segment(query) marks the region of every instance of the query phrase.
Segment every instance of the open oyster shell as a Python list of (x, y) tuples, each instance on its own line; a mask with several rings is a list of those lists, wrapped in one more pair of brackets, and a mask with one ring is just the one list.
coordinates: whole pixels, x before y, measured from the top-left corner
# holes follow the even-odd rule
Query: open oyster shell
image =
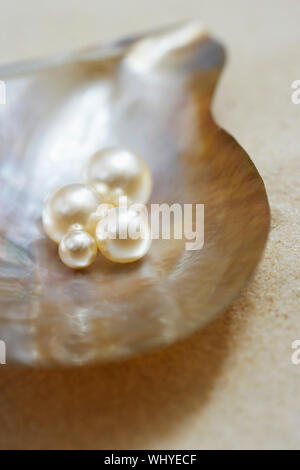
[[(233, 138), (215, 124), (210, 113), (211, 100), (224, 62), (224, 51), (221, 45), (209, 37), (199, 23), (190, 23), (176, 28), (50, 60), (0, 68), (0, 77), (7, 85), (7, 104), (0, 108), (0, 338), (6, 342), (8, 363), (13, 361), (31, 365), (77, 365), (122, 358), (174, 342), (201, 327), (227, 307), (245, 283), (258, 261), (266, 241), (269, 224), (269, 208), (263, 183), (256, 169), (246, 153)], [(111, 145), (126, 147), (141, 154), (152, 170), (154, 182), (152, 203), (205, 203), (205, 242), (202, 250), (186, 251), (184, 239), (156, 240), (146, 258), (132, 265), (120, 266), (101, 258), (84, 272), (74, 272), (63, 265), (58, 258), (56, 245), (45, 237), (41, 224), (43, 202), (48, 193), (57, 186), (81, 180), (82, 167), (94, 150)]]

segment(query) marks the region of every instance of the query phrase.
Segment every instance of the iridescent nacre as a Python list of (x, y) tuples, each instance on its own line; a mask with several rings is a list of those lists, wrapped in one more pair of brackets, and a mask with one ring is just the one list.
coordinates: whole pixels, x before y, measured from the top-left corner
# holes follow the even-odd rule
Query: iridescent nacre
[[(78, 365), (124, 358), (171, 343), (192, 333), (223, 312), (245, 284), (262, 254), (269, 228), (269, 210), (264, 184), (250, 158), (234, 139), (214, 122), (210, 110), (212, 97), (224, 63), (224, 48), (209, 36), (197, 21), (141, 37), (55, 59), (0, 69), (1, 80), (5, 80), (9, 99), (0, 109), (0, 240), (0, 338), (7, 343), (7, 361), (39, 366)], [(45, 196), (57, 187), (81, 181), (82, 170), (94, 152), (107, 147), (126, 147), (144, 158), (152, 173), (154, 185), (150, 203), (201, 203), (205, 206), (204, 247), (200, 250), (186, 251), (185, 239), (155, 240), (145, 258), (130, 265), (114, 264), (100, 255), (88, 270), (74, 271), (61, 264), (56, 246), (44, 233), (41, 218)]]

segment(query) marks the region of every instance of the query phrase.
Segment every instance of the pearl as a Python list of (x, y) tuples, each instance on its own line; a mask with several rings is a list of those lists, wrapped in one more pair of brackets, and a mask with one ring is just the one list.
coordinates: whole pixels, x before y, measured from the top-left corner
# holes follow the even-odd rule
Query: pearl
[(85, 228), (87, 232), (89, 232), (94, 238), (96, 233), (96, 228), (100, 220), (101, 220), (108, 214), (109, 210), (110, 210), (116, 206), (110, 203), (103, 203), (101, 204), (100, 204), (95, 212), (91, 213), (88, 220)]
[(128, 196), (125, 193), (122, 188), (117, 187), (117, 188), (111, 190), (107, 193), (106, 197), (106, 201), (116, 206), (122, 205), (123, 201), (126, 201), (127, 199), (127, 202), (131, 203), (133, 202), (128, 200)]
[(74, 269), (80, 269), (85, 268), (91, 265), (95, 258), (97, 254), (97, 245), (95, 240), (90, 234), (85, 231), (81, 230), (76, 230), (72, 231), (69, 231), (62, 239), (59, 245), (59, 255), (63, 263), (67, 266)]
[(99, 196), (103, 199), (107, 198), (110, 192), (108, 185), (102, 182), (96, 181), (94, 181), (89, 185), (92, 189), (96, 191)]
[(103, 183), (108, 185), (111, 190), (117, 190), (125, 193), (132, 202), (137, 202), (145, 204), (148, 200), (150, 196), (152, 187), (152, 178), (148, 167), (142, 158), (133, 152), (119, 148), (108, 148), (95, 153), (91, 158), (86, 169), (86, 179), (88, 184), (96, 184)]
[(100, 197), (93, 189), (81, 184), (71, 184), (63, 187), (50, 196), (46, 202), (43, 214), (43, 222), (44, 230), (51, 239), (57, 243), (59, 243), (63, 237), (73, 225), (76, 225), (77, 229), (84, 228), (91, 213), (97, 209), (100, 201)]
[(139, 212), (129, 207), (118, 207), (110, 210), (106, 216), (100, 220), (96, 228), (96, 239), (99, 249), (104, 256), (110, 260), (119, 263), (129, 263), (137, 260), (143, 257), (149, 250), (152, 242), (150, 228), (147, 219)]

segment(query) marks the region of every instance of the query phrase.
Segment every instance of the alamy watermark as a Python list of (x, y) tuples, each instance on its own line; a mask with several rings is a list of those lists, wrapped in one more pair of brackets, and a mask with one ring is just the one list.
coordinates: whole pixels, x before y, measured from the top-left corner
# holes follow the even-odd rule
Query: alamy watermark
[[(184, 204), (174, 203), (170, 205), (166, 203), (156, 204), (150, 204), (149, 209), (143, 204), (137, 203), (129, 204), (126, 195), (119, 198), (118, 208), (108, 204), (102, 204), (98, 207), (97, 212), (101, 216), (97, 225), (97, 236), (102, 239), (131, 239), (133, 240), (149, 238), (149, 231), (145, 229), (145, 224), (141, 223), (142, 220), (148, 220), (150, 227), (150, 236), (152, 240), (168, 240), (172, 239), (185, 240), (185, 249), (189, 251), (202, 249), (204, 245), (204, 204)], [(130, 217), (127, 219), (127, 211), (130, 211)]]
[(298, 79), (299, 80), (294, 80), (291, 85), (291, 88), (294, 90), (291, 95), (291, 100), (293, 104), (300, 104), (300, 80)]
[(6, 363), (6, 345), (4, 341), (0, 340), (0, 365), (5, 365)]
[(5, 105), (6, 103), (6, 85), (4, 81), (0, 80), (0, 105)]
[(291, 348), (294, 350), (292, 354), (291, 355), (291, 361), (293, 365), (299, 365), (300, 363), (300, 340), (294, 340), (291, 345)]

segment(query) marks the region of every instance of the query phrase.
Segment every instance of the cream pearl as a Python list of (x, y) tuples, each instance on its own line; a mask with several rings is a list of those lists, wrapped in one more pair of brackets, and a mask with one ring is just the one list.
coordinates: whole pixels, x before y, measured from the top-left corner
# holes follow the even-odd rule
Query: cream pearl
[(96, 228), (96, 239), (99, 249), (104, 256), (110, 260), (119, 263), (129, 263), (137, 260), (143, 257), (149, 250), (152, 242), (150, 228), (147, 219), (139, 212), (129, 207), (119, 207), (111, 209), (105, 217), (101, 219)]
[(89, 187), (90, 187), (97, 192), (97, 193), (101, 198), (102, 199), (106, 199), (110, 194), (110, 189), (108, 185), (102, 182), (99, 182), (95, 181), (91, 183), (90, 182)]
[(43, 222), (44, 230), (51, 239), (57, 243), (59, 243), (63, 237), (73, 225), (77, 225), (77, 228), (84, 228), (91, 213), (97, 209), (100, 201), (100, 197), (93, 189), (81, 184), (70, 184), (63, 187), (50, 196), (46, 202), (43, 213)]
[(59, 255), (63, 263), (69, 267), (75, 269), (80, 269), (85, 268), (91, 265), (95, 258), (97, 254), (97, 245), (95, 240), (90, 234), (83, 230), (74, 230), (68, 232), (62, 239), (59, 245)]
[(109, 211), (115, 207), (116, 206), (110, 203), (103, 203), (101, 204), (100, 204), (95, 212), (91, 213), (88, 220), (85, 228), (87, 232), (89, 232), (94, 238), (96, 233), (96, 228), (100, 220), (101, 220), (107, 215)]
[(148, 200), (150, 196), (152, 188), (152, 178), (148, 167), (142, 158), (133, 152), (120, 148), (108, 148), (95, 153), (91, 158), (86, 169), (86, 179), (88, 184), (95, 184), (103, 183), (108, 185), (111, 190), (123, 191), (127, 195), (131, 201), (145, 204)]

